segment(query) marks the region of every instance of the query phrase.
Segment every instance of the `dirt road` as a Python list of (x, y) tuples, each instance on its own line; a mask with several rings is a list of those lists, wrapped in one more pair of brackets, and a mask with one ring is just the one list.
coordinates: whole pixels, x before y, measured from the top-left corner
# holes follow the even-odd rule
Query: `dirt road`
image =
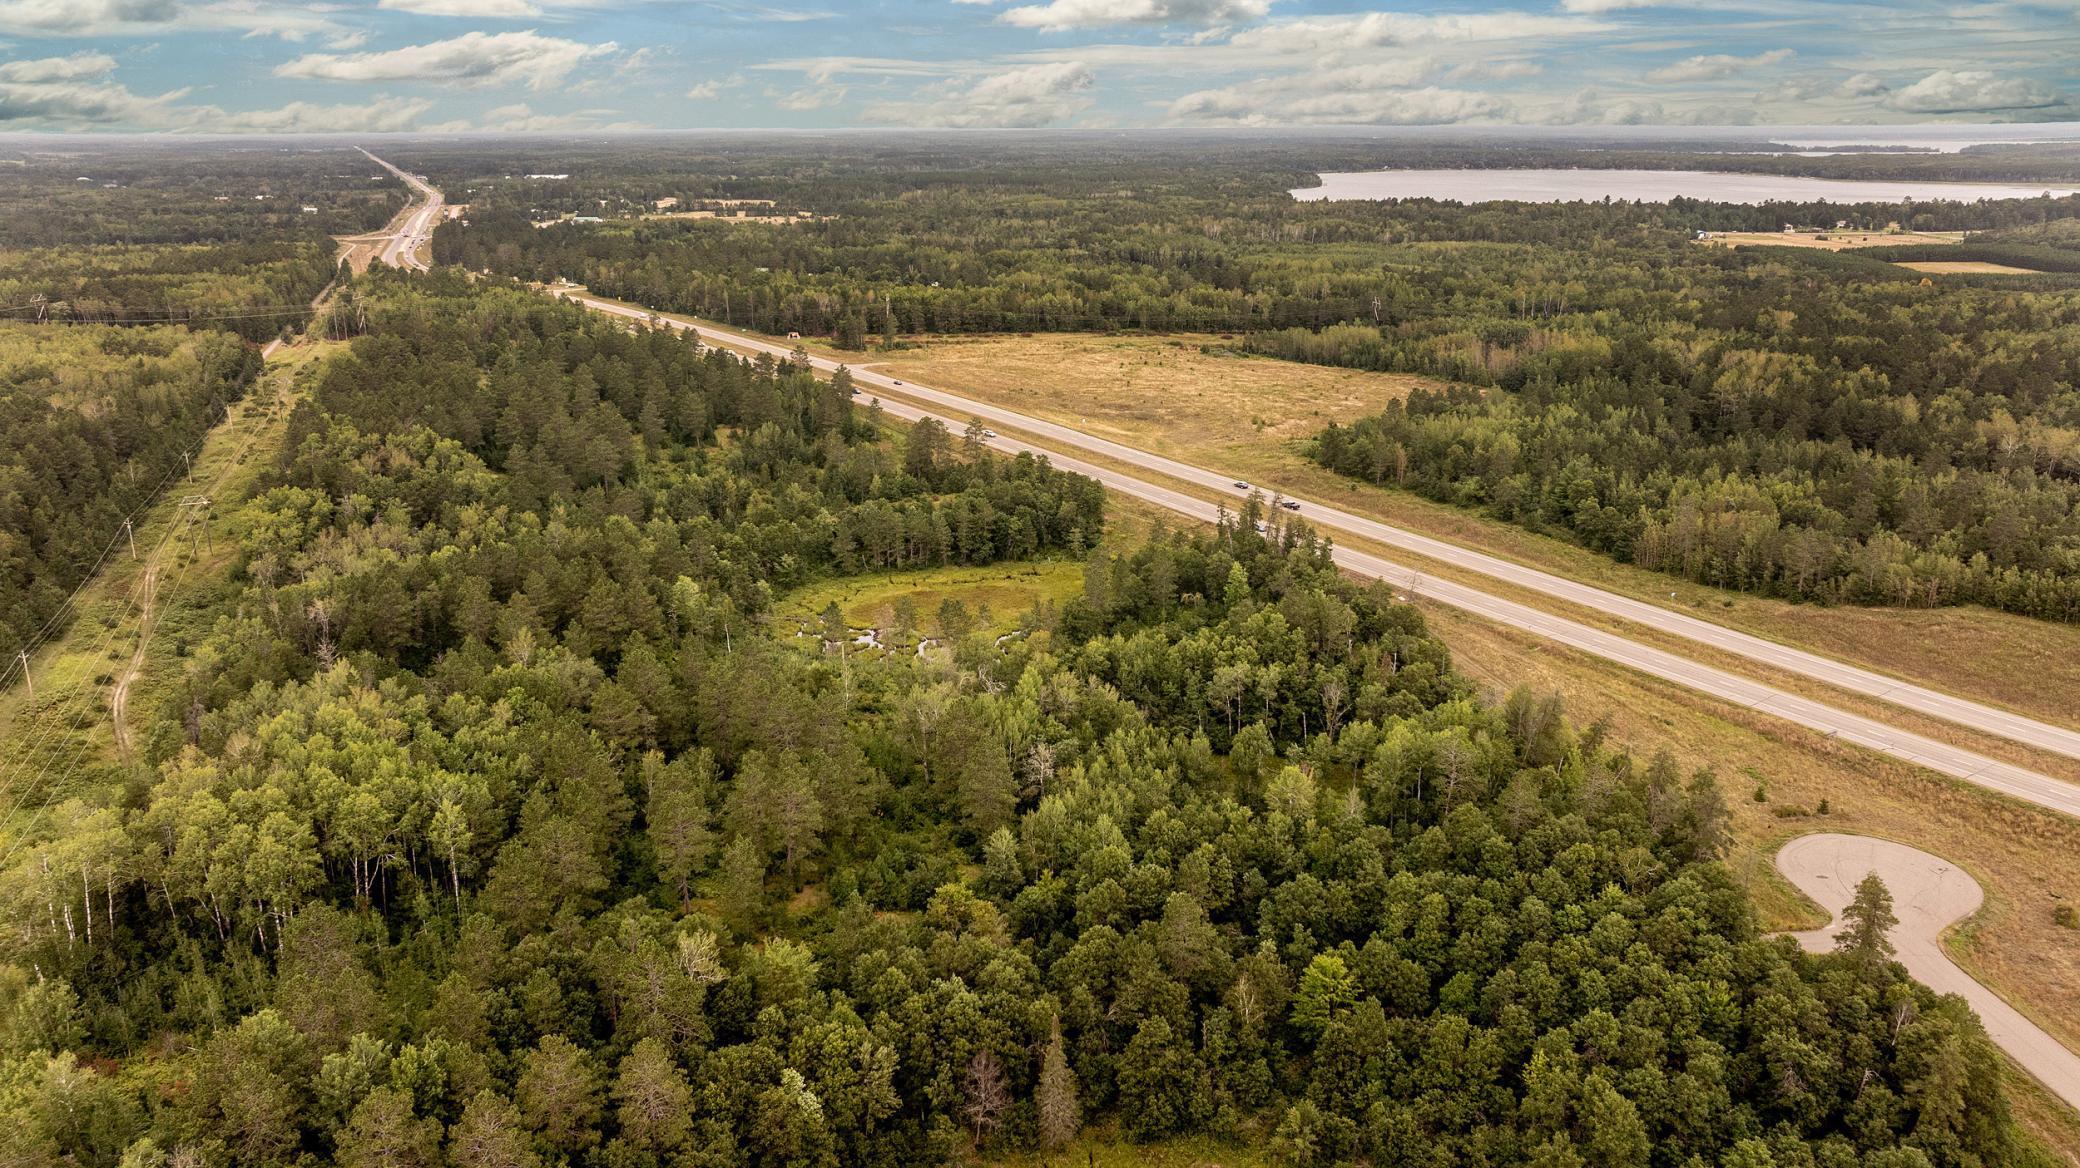
[(137, 645), (124, 673), (118, 678), (111, 692), (111, 714), (114, 739), (120, 756), (126, 759), (131, 756), (131, 737), (127, 723), (127, 703), (132, 685), (141, 676), (150, 641), (155, 613), (155, 603), (162, 545), (146, 564), (139, 586), (140, 613)]

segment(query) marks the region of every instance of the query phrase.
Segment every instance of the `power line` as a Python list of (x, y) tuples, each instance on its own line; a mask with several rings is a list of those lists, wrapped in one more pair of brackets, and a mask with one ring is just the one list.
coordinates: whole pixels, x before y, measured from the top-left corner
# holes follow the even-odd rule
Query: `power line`
[(171, 324), (185, 324), (204, 321), (262, 319), (304, 315), (312, 312), (308, 305), (300, 308), (286, 308), (247, 312), (204, 315), (170, 315), (139, 317), (54, 316), (41, 319), (32, 323), (104, 325)]
[[(22, 779), (33, 753), (33, 748), (23, 751), (21, 765), (12, 776), (0, 781), (0, 789), (14, 796), (1, 823), (13, 818), (33, 790), (42, 786), (57, 757), (48, 758), (25, 783)], [(54, 786), (44, 788), (43, 797), (0, 860), (0, 871), (9, 866), (34, 834), (32, 829), (49, 806), (57, 791)], [(65, 719), (52, 720), (34, 740), (36, 747), (47, 743), (85, 708), (95, 690), (88, 686), (79, 686), (67, 700), (73, 708)], [(233, 470), (243, 463), (257, 432), (250, 430), (210, 484), (211, 495), (219, 491)], [(176, 537), (202, 519), (197, 509), (184, 512), (185, 521), (170, 523), (153, 554), (154, 561)], [(58, 773), (63, 774), (84, 758), (93, 740), (85, 734)], [(190, 555), (182, 564), (173, 582), (164, 590), (170, 598), (200, 555)], [(94, 652), (95, 659), (105, 656), (120, 625), (111, 629)], [(145, 586), (149, 573), (141, 573), (132, 599), (141, 612)], [(286, 388), (278, 388), (276, 404), (283, 402)], [(146, 633), (142, 620), (139, 626), (140, 638)]]
[[(184, 468), (169, 468), (167, 473), (122, 520), (94, 564), (30, 639), (18, 648), (25, 653), (32, 653), (58, 631), (57, 626), (66, 609), (73, 606), (81, 592), (95, 579), (110, 553), (124, 537), (124, 527), (131, 524), (155, 503), (160, 493), (175, 475), (187, 472)], [(0, 689), (7, 688), (20, 665), (16, 662), (9, 662), (5, 670), (0, 670)], [(186, 455), (199, 453), (207, 435), (177, 452)], [(228, 411), (220, 404), (218, 408), (219, 415), (228, 416)], [(212, 429), (223, 417), (214, 417), (211, 421)]]
[[(11, 820), (35, 790), (42, 786), (58, 760), (54, 754), (24, 780), (28, 767), (40, 749), (47, 745), (93, 703), (96, 687), (82, 685), (43, 714), (63, 713), (64, 717), (53, 717), (21, 748), (20, 763), (13, 775), (0, 781), (0, 791), (13, 796), (0, 823)], [(46, 787), (42, 799), (0, 861), (0, 870), (11, 864), (33, 834), (32, 830), (56, 794), (55, 787)], [(218, 494), (233, 470), (242, 465), (257, 435), (258, 427), (250, 429), (209, 485), (210, 495)], [(204, 520), (196, 509), (184, 511), (181, 519), (169, 523), (151, 557), (154, 562), (183, 531), (191, 530), (196, 522)], [(82, 735), (72, 754), (65, 759), (60, 774), (78, 764), (93, 742), (90, 736)], [(189, 569), (200, 557), (192, 554), (183, 562), (173, 582), (162, 591), (169, 597), (176, 594)], [(151, 578), (150, 572), (143, 572), (133, 587), (131, 602), (142, 613), (146, 585)], [(95, 647), (92, 660), (104, 659), (122, 625), (112, 627)], [(287, 382), (278, 384), (275, 400), (267, 409), (272, 410), (286, 404)], [(331, 285), (312, 304), (313, 309), (331, 291)], [(143, 638), (148, 628), (141, 619), (137, 632)], [(164, 487), (165, 479), (154, 492)], [(193, 448), (199, 452), (202, 443)], [(75, 589), (74, 598), (82, 589)], [(116, 539), (123, 534), (119, 528)]]

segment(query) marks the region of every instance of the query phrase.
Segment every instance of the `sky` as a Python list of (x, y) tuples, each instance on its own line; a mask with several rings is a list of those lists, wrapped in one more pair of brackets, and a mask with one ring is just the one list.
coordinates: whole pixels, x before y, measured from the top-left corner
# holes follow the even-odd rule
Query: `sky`
[(2063, 121), (2080, 119), (2080, 1), (1584, 0), (1395, 4), (1309, 0), (360, 0), (301, 4), (267, 0), (0, 0), (0, 132), (102, 130), (206, 133), (571, 132), (624, 129), (923, 127), (964, 128), (1361, 125), (1696, 125)]

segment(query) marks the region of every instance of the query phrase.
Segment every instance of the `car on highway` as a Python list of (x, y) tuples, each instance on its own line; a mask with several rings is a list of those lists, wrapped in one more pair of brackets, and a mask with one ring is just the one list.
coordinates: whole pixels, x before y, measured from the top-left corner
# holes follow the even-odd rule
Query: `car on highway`
[(1247, 481), (1240, 480), (1235, 480), (1232, 485), (1235, 489), (1245, 491), (1252, 489)]
[(1301, 508), (1301, 504), (1295, 500), (1286, 500), (1281, 503), (1283, 508), (1298, 512)]

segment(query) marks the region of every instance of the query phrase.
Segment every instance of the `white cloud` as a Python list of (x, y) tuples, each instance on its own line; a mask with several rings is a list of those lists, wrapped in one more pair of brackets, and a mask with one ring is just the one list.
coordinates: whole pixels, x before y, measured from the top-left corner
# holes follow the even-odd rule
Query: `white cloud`
[(1414, 60), (1351, 66), (1258, 78), (1233, 85), (1186, 94), (1168, 104), (1169, 118), (1180, 123), (1267, 126), (1286, 124), (1387, 125), (1434, 125), (1503, 118), (1511, 111), (1508, 101), (1485, 93), (1418, 85), (1437, 70), (1432, 61)]
[(1093, 104), (1087, 93), (1094, 83), (1092, 72), (1081, 62), (1069, 61), (1019, 67), (971, 80), (952, 81), (926, 88), (919, 101), (874, 103), (865, 110), (867, 120), (882, 124), (940, 126), (958, 128), (1033, 128), (1063, 123), (1088, 109)]
[(582, 110), (564, 114), (538, 113), (522, 102), (490, 109), (479, 119), (475, 128), (485, 132), (513, 133), (569, 132), (585, 130), (622, 130), (640, 128), (636, 123), (605, 120), (615, 112), (611, 110)]
[(1561, 6), (1566, 12), (1589, 14), (1600, 14), (1614, 11), (1638, 9), (1658, 6), (1662, 0), (1564, 0)]
[(138, 95), (113, 78), (116, 62), (105, 54), (88, 52), (65, 57), (0, 62), (0, 125), (62, 130), (107, 127), (122, 129), (222, 133), (288, 133), (383, 132), (413, 129), (434, 103), (430, 100), (379, 96), (370, 101), (333, 105), (295, 102), (273, 109), (229, 113), (213, 105), (184, 105), (179, 101), (190, 92), (183, 88), (154, 96)]
[(1229, 43), (1241, 48), (1295, 55), (1314, 55), (1355, 49), (1429, 43), (1455, 43), (1541, 41), (1586, 35), (1609, 29), (1606, 23), (1575, 17), (1506, 12), (1469, 14), (1418, 15), (1394, 12), (1373, 12), (1360, 14), (1308, 17), (1269, 24), (1237, 33)]
[(1860, 72), (1844, 80), (1836, 91), (1843, 97), (1861, 98), (1874, 96), (1889, 92), (1891, 86), (1877, 75), (1867, 72)]
[(541, 10), (530, 0), (378, 0), (377, 8), (430, 16), (457, 17), (480, 19), (526, 19), (540, 16)]
[(2065, 98), (2040, 82), (2024, 78), (2001, 77), (1988, 71), (1939, 69), (1887, 97), (1882, 104), (1896, 111), (1918, 114), (1981, 113), (2048, 109), (2065, 105)]
[(793, 112), (808, 112), (830, 107), (842, 102), (847, 92), (844, 87), (818, 84), (792, 91), (777, 97), (776, 104), (779, 108)]
[(368, 102), (325, 105), (296, 101), (275, 109), (227, 113), (213, 110), (201, 111), (191, 127), (208, 132), (237, 133), (244, 132), (294, 134), (337, 133), (380, 133), (412, 130), (435, 104), (430, 99), (381, 97)]
[(1795, 54), (1794, 49), (1782, 48), (1747, 57), (1724, 54), (1697, 55), (1651, 71), (1645, 75), (1647, 80), (1658, 83), (1690, 83), (1717, 80), (1748, 70), (1771, 67), (1791, 59)]
[(825, 84), (844, 76), (901, 77), (943, 77), (963, 70), (942, 61), (927, 61), (896, 58), (828, 56), (776, 60), (749, 66), (757, 71), (801, 72), (809, 82)]
[(349, 54), (308, 54), (284, 63), (274, 70), (276, 76), (354, 82), (422, 82), (474, 86), (524, 84), (539, 91), (561, 83), (576, 67), (591, 59), (615, 53), (619, 48), (612, 42), (593, 44), (542, 35), (531, 30), (490, 34), (476, 31), (446, 40), (380, 52)]
[(1120, 25), (1183, 25), (1205, 27), (1259, 20), (1269, 13), (1270, 0), (1051, 0), (1047, 3), (1010, 8), (998, 17), (1004, 24), (1053, 31)]
[(177, 31), (224, 31), (296, 41), (317, 35), (335, 39), (351, 32), (332, 18), (333, 5), (275, 3), (270, 0), (212, 0), (208, 3), (186, 4), (179, 0), (0, 0), (0, 31), (36, 37), (62, 36), (75, 37), (144, 36)]
[(156, 96), (138, 95), (113, 79), (114, 60), (103, 53), (82, 53), (67, 57), (17, 60), (0, 64), (0, 126), (61, 129), (103, 126), (166, 128), (176, 125), (183, 114), (177, 101), (188, 92), (184, 88)]
[(0, 62), (0, 82), (23, 84), (43, 84), (107, 76), (115, 69), (116, 63), (112, 57), (98, 52), (80, 52), (67, 57), (61, 57)]
[(1544, 70), (1540, 63), (1524, 60), (1482, 60), (1463, 63), (1451, 69), (1447, 76), (1450, 81), (1484, 80), (1506, 80), (1541, 75)]
[(1754, 110), (1748, 105), (1709, 105), (1694, 107), (1671, 107), (1658, 100), (1637, 98), (1606, 99), (1595, 89), (1584, 89), (1524, 120), (1551, 125), (1672, 125), (1699, 126), (1752, 124), (1756, 119)]
[(91, 35), (125, 28), (169, 25), (181, 16), (181, 5), (174, 0), (0, 0), (0, 27), (33, 35)]
[(713, 100), (721, 95), (724, 91), (742, 86), (746, 79), (740, 74), (734, 74), (728, 77), (717, 79), (710, 79), (694, 84), (683, 95), (690, 100), (703, 101)]

